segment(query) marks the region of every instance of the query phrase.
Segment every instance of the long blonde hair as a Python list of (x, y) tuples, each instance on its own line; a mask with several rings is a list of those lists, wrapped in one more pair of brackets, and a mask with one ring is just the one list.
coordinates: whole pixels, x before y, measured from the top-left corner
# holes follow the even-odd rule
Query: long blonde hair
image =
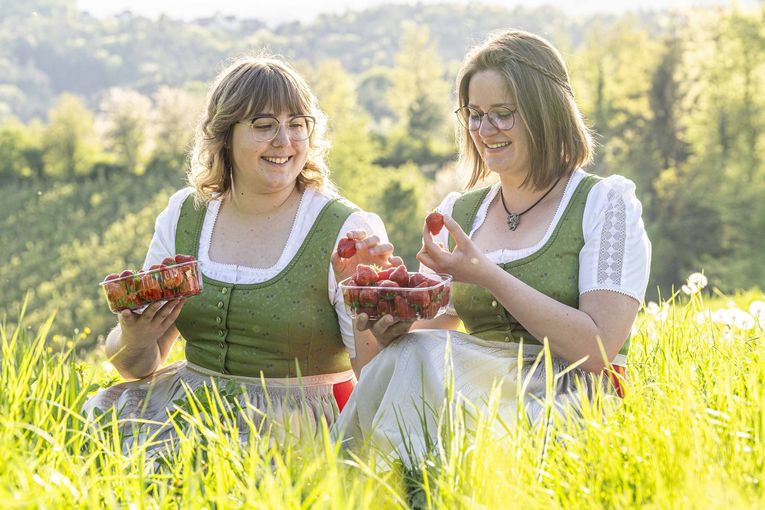
[[(502, 76), (517, 107), (517, 112), (526, 128), (529, 139), (529, 152), (530, 172), (523, 185), (538, 189), (547, 188), (559, 177), (591, 162), (594, 150), (592, 136), (574, 99), (566, 66), (559, 52), (545, 39), (525, 31), (505, 31), (493, 35), (485, 42), (469, 52), (458, 74), (456, 84), (459, 106), (465, 106), (469, 103), (468, 90), (471, 78), (480, 71), (494, 70)], [(480, 180), (487, 176), (489, 172), (471, 138), (468, 129), (459, 125), (457, 133), (460, 152), (460, 161), (464, 167), (472, 169), (467, 188), (472, 188)]]
[(287, 112), (302, 115), (313, 115), (316, 119), (316, 125), (309, 141), (308, 157), (304, 167), (297, 180), (300, 186), (334, 190), (324, 158), (329, 145), (324, 136), (326, 128), (326, 117), (318, 106), (318, 101), (303, 78), (285, 62), (275, 57), (261, 56), (240, 57), (217, 76), (207, 95), (207, 106), (197, 125), (187, 178), (189, 183), (196, 189), (196, 204), (206, 204), (212, 199), (229, 191), (232, 184), (231, 138), (234, 124), (248, 119), (270, 107), (274, 113)]

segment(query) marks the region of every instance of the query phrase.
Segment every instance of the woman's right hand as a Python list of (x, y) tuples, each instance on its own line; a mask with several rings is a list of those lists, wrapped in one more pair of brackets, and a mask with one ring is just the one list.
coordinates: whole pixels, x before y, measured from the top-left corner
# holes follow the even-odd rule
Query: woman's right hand
[(172, 326), (180, 313), (185, 302), (184, 298), (174, 300), (152, 303), (141, 313), (135, 313), (129, 310), (123, 310), (118, 315), (118, 321), (122, 331), (123, 338), (131, 343), (139, 342), (154, 343)]
[(385, 347), (402, 336), (408, 333), (415, 321), (407, 321), (396, 319), (392, 316), (388, 314), (377, 320), (370, 320), (366, 314), (363, 313), (358, 315), (355, 326), (357, 330), (361, 331), (370, 330), (377, 340), (381, 347)]

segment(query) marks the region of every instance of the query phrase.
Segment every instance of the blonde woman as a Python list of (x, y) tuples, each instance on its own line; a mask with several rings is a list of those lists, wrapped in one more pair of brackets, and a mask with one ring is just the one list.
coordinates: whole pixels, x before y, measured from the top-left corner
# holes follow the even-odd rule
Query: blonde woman
[[(377, 344), (369, 332), (354, 333), (336, 283), (350, 274), (358, 263), (398, 264), (379, 216), (363, 212), (336, 194), (323, 159), (326, 145), (323, 135), (325, 123), (316, 99), (304, 80), (288, 65), (277, 58), (241, 58), (220, 73), (208, 93), (207, 106), (199, 124), (188, 177), (191, 186), (176, 192), (156, 221), (155, 230), (145, 261), (145, 268), (179, 252), (197, 257), (203, 276), (203, 293), (190, 299), (151, 304), (141, 315), (124, 310), (106, 341), (106, 353), (122, 376), (137, 381), (118, 384), (99, 393), (86, 405), (87, 412), (115, 408), (123, 419), (138, 418), (163, 422), (187, 393), (213, 381), (221, 388), (234, 381), (240, 404), (256, 410), (256, 417), (268, 412), (275, 422), (306, 414), (314, 426), (322, 419), (331, 424), (355, 385), (354, 371), (377, 352)], [(185, 361), (161, 368), (179, 334), (186, 338)], [(356, 256), (340, 260), (334, 252), (340, 238), (347, 236), (357, 240)], [(172, 426), (142, 427), (142, 439), (153, 433), (157, 442), (171, 435)]]
[[(402, 450), (408, 440), (420, 454), (425, 447), (424, 433), (435, 437), (435, 417), (426, 410), (427, 426), (424, 431), (419, 419), (425, 408), (438, 409), (443, 399), (447, 337), (450, 344), (455, 391), (480, 406), (495, 383), (502, 387), (501, 414), (507, 424), (516, 420), (519, 350), (523, 361), (521, 379), (530, 381), (524, 396), (526, 418), (535, 423), (541, 417), (545, 392), (544, 363), (530, 375), (530, 367), (548, 338), (556, 375), (575, 362), (582, 364), (558, 378), (554, 398), (560, 412), (591, 395), (597, 383), (612, 389), (608, 378), (589, 375), (624, 373), (630, 331), (646, 289), (650, 264), (650, 249), (633, 183), (619, 175), (601, 179), (583, 170), (594, 153), (591, 135), (574, 100), (567, 70), (559, 52), (543, 38), (526, 32), (512, 31), (495, 35), (468, 54), (457, 78), (459, 136), (462, 165), (470, 172), (469, 189), (490, 174), (498, 176), (499, 184), (448, 195), (437, 209), (445, 216), (445, 229), (433, 237), (425, 227), (419, 259), (428, 269), (454, 275), (453, 309), (429, 322), (395, 322), (390, 315), (372, 324), (361, 318), (357, 327), (371, 331), (386, 348), (363, 370), (355, 392), (336, 425), (349, 441), (370, 441), (383, 451)], [(467, 334), (456, 332), (462, 322)]]

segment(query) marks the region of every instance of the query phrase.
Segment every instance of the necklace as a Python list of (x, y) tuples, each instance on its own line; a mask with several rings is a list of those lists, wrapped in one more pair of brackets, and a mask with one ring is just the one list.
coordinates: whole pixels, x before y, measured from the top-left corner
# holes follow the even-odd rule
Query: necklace
[(516, 230), (520, 222), (521, 216), (527, 213), (542, 201), (557, 185), (561, 178), (560, 176), (551, 187), (535, 202), (529, 207), (522, 212), (518, 213), (514, 213), (509, 210), (508, 209), (505, 203), (502, 187), (500, 185), (500, 196), (503, 207), (507, 215), (507, 222), (508, 228), (512, 231)]

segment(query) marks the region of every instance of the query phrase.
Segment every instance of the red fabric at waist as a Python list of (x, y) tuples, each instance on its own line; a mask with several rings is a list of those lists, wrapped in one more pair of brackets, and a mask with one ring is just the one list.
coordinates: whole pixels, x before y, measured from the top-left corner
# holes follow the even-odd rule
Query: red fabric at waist
[(334, 397), (337, 403), (339, 411), (341, 411), (347, 402), (350, 397), (353, 390), (355, 386), (355, 379), (351, 379), (346, 381), (339, 383), (334, 384), (332, 388)]

